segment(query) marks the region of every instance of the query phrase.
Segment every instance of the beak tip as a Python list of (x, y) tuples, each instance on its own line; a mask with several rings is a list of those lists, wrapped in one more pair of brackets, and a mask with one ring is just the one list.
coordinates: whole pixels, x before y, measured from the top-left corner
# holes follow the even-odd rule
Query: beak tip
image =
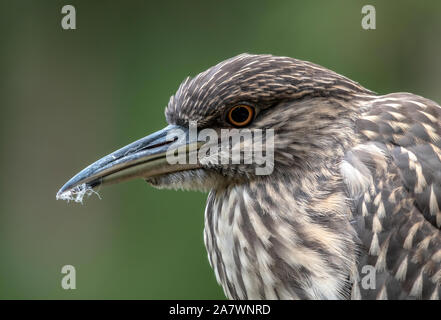
[(71, 200), (72, 194), (73, 193), (72, 189), (70, 189), (68, 184), (66, 183), (65, 185), (60, 188), (56, 194), (56, 200)]
[(85, 182), (85, 178), (87, 178), (89, 173), (88, 167), (74, 176), (65, 183), (58, 191), (56, 195), (56, 199), (69, 200), (68, 198), (87, 189), (92, 189), (95, 185), (89, 182)]
[(78, 184), (76, 185), (72, 183), (68, 182), (57, 192), (56, 196), (56, 200), (60, 200), (73, 201), (77, 202), (82, 203), (85, 195), (89, 196), (94, 193), (100, 198), (101, 198), (97, 192), (93, 190), (93, 186), (87, 183)]

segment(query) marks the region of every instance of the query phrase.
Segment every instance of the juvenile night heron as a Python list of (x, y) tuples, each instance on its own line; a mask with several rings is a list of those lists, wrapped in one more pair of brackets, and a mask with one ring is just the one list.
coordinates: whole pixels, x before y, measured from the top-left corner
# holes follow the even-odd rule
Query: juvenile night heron
[[(432, 101), (410, 93), (396, 93), (379, 96), (351, 80), (315, 64), (286, 57), (242, 54), (218, 64), (193, 78), (186, 79), (171, 99), (165, 111), (168, 127), (137, 141), (99, 160), (76, 175), (61, 188), (57, 196), (66, 199), (72, 194), (85, 192), (98, 185), (140, 177), (156, 187), (209, 190), (205, 214), (204, 238), (210, 263), (227, 296), (235, 299), (439, 299), (441, 279), (441, 107)], [(172, 164), (166, 160), (166, 151), (184, 146), (187, 154), (200, 150), (202, 141), (190, 137), (188, 126), (190, 121), (197, 121), (198, 131), (209, 128), (219, 131), (224, 128), (274, 129), (274, 168), (270, 175), (256, 175), (257, 163), (218, 164), (208, 160), (190, 164)], [(170, 141), (167, 133), (179, 128), (182, 136)]]

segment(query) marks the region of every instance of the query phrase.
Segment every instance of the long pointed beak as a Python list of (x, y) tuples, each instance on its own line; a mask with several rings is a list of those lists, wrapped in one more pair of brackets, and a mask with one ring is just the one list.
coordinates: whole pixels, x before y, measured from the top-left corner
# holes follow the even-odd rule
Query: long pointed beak
[(178, 163), (170, 164), (167, 158), (167, 154), (173, 153), (184, 150), (186, 156), (188, 156), (193, 152), (197, 152), (201, 144), (189, 134), (189, 129), (174, 125), (169, 125), (163, 129), (130, 144), (104, 157), (90, 165), (71, 178), (57, 193), (57, 199), (68, 199), (71, 192), (82, 185), (84, 190), (89, 190), (98, 186), (130, 180), (136, 178), (147, 178), (167, 173), (199, 168), (201, 166), (197, 163), (190, 164), (188, 160), (183, 164)]

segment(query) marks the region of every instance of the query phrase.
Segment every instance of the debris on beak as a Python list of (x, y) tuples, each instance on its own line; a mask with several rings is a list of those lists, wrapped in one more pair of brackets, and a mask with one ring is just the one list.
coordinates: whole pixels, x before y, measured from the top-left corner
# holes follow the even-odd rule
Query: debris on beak
[(69, 202), (74, 201), (78, 203), (83, 203), (83, 200), (84, 196), (90, 197), (93, 193), (97, 195), (99, 199), (101, 199), (100, 195), (89, 185), (85, 183), (82, 184), (61, 193), (57, 193), (56, 198), (58, 200), (65, 200)]

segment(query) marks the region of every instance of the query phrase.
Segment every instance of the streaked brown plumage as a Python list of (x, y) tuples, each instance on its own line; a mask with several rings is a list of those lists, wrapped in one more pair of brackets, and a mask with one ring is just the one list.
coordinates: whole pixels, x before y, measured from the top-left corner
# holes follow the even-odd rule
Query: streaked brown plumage
[[(211, 188), (206, 210), (205, 240), (212, 266), (228, 297), (243, 299), (268, 298), (299, 299), (330, 298), (424, 298), (438, 298), (441, 278), (441, 212), (438, 205), (441, 200), (441, 108), (434, 102), (412, 94), (396, 94), (377, 96), (354, 82), (316, 65), (288, 58), (268, 56), (241, 55), (212, 68), (183, 84), (166, 109), (168, 122), (175, 123), (189, 119), (204, 122), (217, 118), (223, 107), (242, 101), (252, 102), (270, 111), (252, 124), (254, 128), (272, 127), (276, 130), (276, 169), (270, 177), (255, 177), (243, 183)], [(359, 282), (362, 268), (366, 264), (376, 266), (376, 290), (364, 290)]]
[[(146, 180), (156, 187), (210, 190), (205, 215), (204, 238), (211, 265), (227, 296), (234, 299), (439, 299), (441, 279), (441, 107), (434, 102), (413, 94), (399, 93), (379, 96), (347, 78), (314, 64), (286, 57), (243, 54), (223, 62), (184, 82), (166, 107), (166, 118), (170, 125), (186, 126), (190, 120), (197, 120), (200, 129), (228, 127), (223, 116), (227, 109), (244, 102), (256, 106), (259, 112), (249, 128), (271, 128), (275, 130), (275, 160), (273, 173), (268, 176), (255, 176), (253, 165), (219, 165), (204, 163), (201, 167), (150, 177)], [(363, 288), (364, 266), (372, 266), (375, 273), (375, 288)]]
[[(276, 130), (276, 161), (274, 173), (268, 177), (255, 177), (239, 184), (212, 186), (206, 209), (205, 240), (212, 266), (228, 297), (242, 299), (268, 298), (333, 299), (343, 298), (364, 299), (439, 298), (441, 247), (441, 212), (438, 205), (441, 200), (441, 108), (432, 101), (410, 94), (376, 95), (350, 80), (316, 65), (288, 58), (268, 56), (241, 55), (212, 68), (193, 79), (185, 81), (167, 108), (166, 115), (170, 123), (184, 122), (188, 119), (203, 121), (218, 118), (223, 106), (249, 100), (269, 112), (253, 123), (254, 128), (270, 127)], [(374, 266), (376, 271), (376, 289), (365, 289), (361, 286), (362, 268), (366, 265)]]

